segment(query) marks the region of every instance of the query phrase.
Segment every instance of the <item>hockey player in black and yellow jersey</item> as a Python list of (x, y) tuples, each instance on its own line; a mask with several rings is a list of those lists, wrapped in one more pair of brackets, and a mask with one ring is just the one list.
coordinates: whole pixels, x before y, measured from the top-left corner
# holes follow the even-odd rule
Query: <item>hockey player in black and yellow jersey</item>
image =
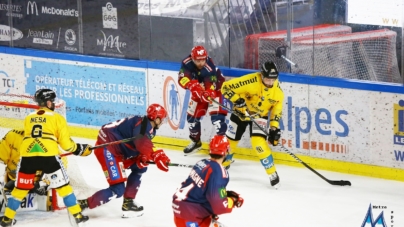
[[(269, 140), (273, 145), (277, 145), (280, 138), (280, 130), (279, 121), (282, 115), (282, 110), (284, 94), (279, 84), (277, 66), (272, 62), (265, 62), (262, 66), (260, 72), (248, 74), (238, 78), (232, 79), (223, 83), (222, 88), (222, 94), (234, 104), (234, 113), (231, 115), (228, 129), (225, 135), (230, 139), (231, 151), (234, 151), (238, 143), (245, 131), (247, 126), (249, 126), (252, 147), (258, 156), (269, 177), (272, 186), (277, 187), (279, 182), (279, 177), (276, 171), (271, 150), (266, 141), (267, 135), (261, 129), (251, 122), (251, 118), (265, 128), (267, 128), (268, 116), (270, 112), (269, 121)], [(232, 153), (224, 161), (224, 166), (229, 166), (232, 161)]]
[[(17, 168), (20, 158), (19, 148), (22, 142), (24, 135), (24, 129), (12, 129), (4, 136), (0, 142), (0, 161), (6, 165), (5, 169), (4, 182), (4, 190), (6, 194), (11, 192), (14, 188), (16, 177)], [(47, 185), (42, 186), (38, 183), (41, 179), (42, 173), (38, 170), (35, 180), (35, 187), (29, 193), (35, 193), (39, 195), (47, 195)]]
[(71, 138), (67, 128), (67, 123), (64, 117), (54, 111), (55, 105), (54, 101), (56, 97), (55, 92), (49, 89), (41, 89), (36, 92), (34, 97), (40, 108), (26, 117), (24, 121), (24, 137), (19, 149), (21, 158), (17, 171), (16, 182), (15, 186), (8, 201), (8, 205), (1, 220), (0, 225), (4, 227), (13, 225), (16, 221), (14, 219), (17, 210), (20, 205), (22, 200), (30, 190), (34, 188), (34, 179), (37, 171), (43, 171), (45, 179), (49, 182), (51, 188), (55, 188), (60, 197), (62, 197), (65, 204), (70, 213), (74, 216), (76, 223), (80, 226), (90, 218), (81, 214), (81, 209), (78, 204), (72, 188), (69, 183), (69, 179), (63, 164), (59, 155), (59, 146), (64, 150), (80, 156), (86, 156), (91, 154), (91, 146), (86, 144), (77, 144)]
[[(10, 182), (12, 182), (9, 184), (12, 184), (16, 177), (16, 172), (17, 166), (20, 160), (20, 155), (19, 150), (18, 150), (23, 139), (24, 130), (16, 129), (12, 129), (14, 130), (11, 130), (4, 136), (0, 142), (0, 161), (4, 163), (6, 166), (5, 183)], [(10, 187), (9, 188), (13, 187), (13, 185), (9, 185), (12, 186)]]

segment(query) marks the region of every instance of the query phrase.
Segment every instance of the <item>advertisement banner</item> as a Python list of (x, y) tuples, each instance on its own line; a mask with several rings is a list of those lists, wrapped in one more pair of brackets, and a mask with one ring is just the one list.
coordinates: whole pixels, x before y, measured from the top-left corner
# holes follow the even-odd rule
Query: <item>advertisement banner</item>
[(27, 79), (27, 83), (25, 89), (25, 93), (34, 94), (36, 90), (43, 88), (48, 88), (53, 90), (57, 93), (57, 97), (63, 99), (67, 104), (66, 114), (68, 123), (73, 123), (86, 125), (99, 126), (129, 116), (145, 114), (147, 102), (146, 97), (147, 92), (146, 85), (146, 77), (145, 70), (132, 68), (114, 67), (106, 65), (84, 64), (40, 61), (36, 60), (25, 60), (25, 75)]
[(13, 13), (12, 21), (13, 31), (22, 31), (23, 37), (19, 39), (16, 37), (13, 38), (13, 46), (15, 47), (32, 48), (46, 50), (79, 53), (79, 28), (78, 24), (79, 20), (79, 13), (77, 3), (77, 1), (52, 1), (40, 0), (28, 1), (16, 0), (11, 3), (13, 4), (12, 9), (15, 9), (15, 13)]
[(83, 42), (84, 54), (102, 56), (121, 58), (139, 59), (139, 47), (138, 24), (138, 20), (137, 1), (127, 0), (112, 2), (105, 0), (93, 1), (87, 0), (83, 0), (82, 5), (83, 11), (87, 14), (82, 16), (83, 30)]

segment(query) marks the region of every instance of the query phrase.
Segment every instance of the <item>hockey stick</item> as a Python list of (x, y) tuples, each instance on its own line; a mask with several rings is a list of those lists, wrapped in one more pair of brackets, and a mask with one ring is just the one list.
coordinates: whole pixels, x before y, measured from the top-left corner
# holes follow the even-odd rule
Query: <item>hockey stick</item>
[[(192, 168), (195, 166), (193, 165), (182, 164), (174, 163), (169, 163), (168, 166), (183, 167), (188, 168)], [(149, 164), (157, 164), (154, 162), (146, 162)]]
[[(124, 139), (111, 142), (97, 145), (90, 148), (88, 149), (93, 150), (99, 148), (105, 147), (107, 146), (119, 144), (124, 143), (130, 142), (137, 138), (138, 138), (139, 135), (134, 137)], [(71, 155), (74, 154), (70, 152), (68, 153), (64, 153), (60, 155), (62, 157)]]
[[(292, 156), (295, 160), (303, 165), (321, 178), (327, 182), (332, 185), (347, 186), (351, 186), (351, 182), (350, 181), (340, 180), (341, 181), (330, 180), (325, 177), (319, 173), (307, 164), (294, 154), (288, 150), (288, 149), (281, 145), (279, 146), (281, 149), (281, 150), (287, 153)], [(249, 116), (251, 120), (260, 130), (262, 130), (269, 138), (269, 133), (260, 125), (255, 121), (252, 119), (248, 112), (246, 112), (248, 118)], [(229, 111), (229, 112), (238, 116), (238, 114), (234, 113), (234, 111), (222, 105), (218, 102), (217, 101), (210, 98), (208, 99), (217, 104), (223, 108)]]

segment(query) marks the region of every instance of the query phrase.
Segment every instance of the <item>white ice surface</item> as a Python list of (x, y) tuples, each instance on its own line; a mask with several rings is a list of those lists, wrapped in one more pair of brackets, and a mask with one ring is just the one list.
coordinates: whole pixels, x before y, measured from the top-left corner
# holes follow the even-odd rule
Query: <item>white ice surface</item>
[[(400, 182), (317, 170), (330, 180), (348, 180), (352, 182), (352, 187), (332, 186), (307, 169), (280, 165), (276, 165), (281, 181), (281, 187), (277, 190), (270, 187), (269, 180), (263, 168), (259, 162), (237, 160), (230, 168), (230, 182), (227, 189), (237, 191), (245, 200), (243, 207), (236, 209), (231, 213), (220, 216), (220, 221), (228, 227), (248, 227), (252, 226), (267, 227), (360, 227), (368, 210), (369, 204), (387, 207), (383, 209), (373, 209), (373, 220), (383, 211), (387, 227), (404, 227), (404, 183)], [(189, 173), (190, 168), (171, 167), (169, 172), (161, 172), (155, 165), (150, 165), (148, 171), (143, 177), (142, 184), (136, 200), (144, 206), (145, 214), (140, 218), (121, 219), (121, 210), (122, 198), (116, 199), (95, 209), (84, 212), (90, 217), (86, 227), (114, 226), (119, 227), (166, 227), (174, 226), (171, 205), (172, 196), (176, 189)], [(26, 227), (44, 227), (51, 226), (66, 227), (70, 226), (66, 210), (54, 212), (17, 212), (17, 226)], [(75, 157), (82, 173), (88, 184), (96, 188), (106, 188), (107, 184), (102, 171), (94, 155), (86, 157)], [(193, 164), (200, 159), (205, 158), (205, 154), (196, 154), (192, 156), (184, 157), (182, 152), (177, 151), (165, 150), (172, 163)], [(94, 141), (75, 137), (75, 142), (80, 142), (94, 144)]]

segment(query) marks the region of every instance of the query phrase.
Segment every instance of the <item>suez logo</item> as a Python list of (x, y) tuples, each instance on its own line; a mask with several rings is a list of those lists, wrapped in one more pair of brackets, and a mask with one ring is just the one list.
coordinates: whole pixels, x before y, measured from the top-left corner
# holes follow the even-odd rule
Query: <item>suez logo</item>
[(97, 46), (103, 46), (103, 51), (113, 52), (117, 52), (122, 53), (121, 48), (126, 48), (127, 45), (126, 42), (120, 42), (119, 40), (119, 36), (115, 36), (115, 37), (112, 35), (107, 36), (101, 29), (102, 36), (103, 34), (103, 39), (97, 39)]
[[(393, 136), (393, 140), (394, 144), (400, 145), (404, 145), (404, 100), (399, 100), (398, 103), (393, 104), (393, 131), (394, 135)], [(403, 162), (404, 160), (404, 151), (403, 151), (396, 149), (398, 150), (394, 150), (394, 153), (396, 161), (399, 161)]]
[(104, 8), (103, 6), (102, 9), (103, 27), (104, 28), (118, 29), (118, 21), (117, 8), (114, 8), (112, 4), (109, 1)]
[[(80, 12), (74, 9), (60, 9), (53, 7), (42, 6), (41, 9), (41, 13), (44, 14), (52, 15), (67, 16), (78, 17), (79, 13)], [(38, 7), (36, 1), (28, 1), (27, 6), (27, 12), (26, 10), (27, 15), (34, 15), (38, 16)]]
[[(295, 130), (295, 148), (311, 149), (341, 153), (347, 153), (347, 146), (343, 144), (332, 143), (317, 141), (301, 141), (301, 135), (310, 133), (314, 124), (316, 131), (322, 135), (327, 136), (334, 135), (340, 137), (347, 137), (349, 134), (349, 125), (343, 120), (349, 113), (345, 110), (337, 110), (334, 114), (325, 108), (319, 108), (313, 114), (308, 107), (300, 107), (293, 105), (292, 97), (287, 97), (287, 113), (280, 119), (280, 127), (282, 131), (285, 130), (284, 121), (286, 118), (287, 122), (287, 130), (291, 131)], [(286, 143), (291, 147), (292, 145), (292, 141), (282, 139), (282, 144)], [(293, 109), (295, 117), (293, 121)], [(331, 130), (334, 128), (340, 128), (337, 130)], [(306, 122), (303, 122), (302, 119), (306, 119)]]

